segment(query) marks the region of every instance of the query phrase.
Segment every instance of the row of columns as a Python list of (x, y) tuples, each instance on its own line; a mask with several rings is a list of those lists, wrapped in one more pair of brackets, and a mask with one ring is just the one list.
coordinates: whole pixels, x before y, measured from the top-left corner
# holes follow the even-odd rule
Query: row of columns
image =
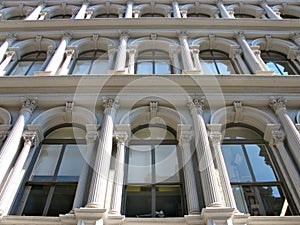
[[(108, 98), (103, 100), (104, 110), (104, 115), (99, 136), (95, 126), (87, 126), (87, 150), (86, 161), (82, 169), (74, 201), (73, 207), (78, 208), (84, 204), (84, 197), (87, 183), (89, 168), (93, 167), (93, 173), (89, 188), (88, 201), (86, 208), (105, 209), (106, 194), (108, 183), (110, 160), (112, 152), (112, 144), (114, 127), (117, 141), (117, 154), (114, 180), (113, 193), (110, 206), (110, 213), (120, 214), (121, 207), (122, 191), (124, 180), (125, 151), (130, 133), (130, 125), (124, 125), (114, 126), (114, 119), (119, 106), (118, 100)], [(209, 125), (210, 135), (208, 135), (203, 117), (204, 103), (204, 99), (194, 99), (189, 101), (187, 105), (190, 110), (193, 121), (195, 133), (195, 146), (198, 164), (205, 203), (206, 207), (220, 207), (225, 206), (236, 209), (236, 206), (224, 160), (221, 151), (221, 125)], [(38, 136), (36, 132), (24, 132), (24, 129), (32, 113), (37, 106), (37, 99), (22, 99), (22, 108), (18, 117), (0, 151), (1, 177), (2, 190), (0, 193), (0, 213), (3, 215), (7, 214), (22, 179), (21, 172), (28, 156), (31, 147), (34, 143), (34, 139)], [(178, 130), (178, 135), (179, 145), (181, 152), (187, 200), (188, 214), (199, 214), (200, 212), (194, 169), (191, 160), (192, 154), (190, 149), (192, 137), (191, 132), (191, 127), (187, 125), (179, 125)], [(300, 192), (298, 170), (300, 167), (298, 161), (295, 168), (283, 143), (284, 137), (282, 132), (276, 127), (271, 129), (265, 133), (271, 133), (270, 137), (266, 139), (270, 144), (280, 154), (275, 154), (277, 160), (284, 163), (279, 165), (283, 171), (287, 171), (287, 174), (283, 174), (292, 193), (294, 200), (299, 199)], [(284, 99), (271, 99), (270, 106), (274, 111), (281, 123), (284, 131), (287, 135), (288, 143), (293, 157), (297, 159), (300, 155), (300, 135), (287, 113)], [(22, 134), (24, 138), (23, 148), (18, 155), (17, 152)], [(221, 188), (219, 185), (214, 164), (214, 158), (219, 172)], [(16, 159), (14, 166), (11, 165), (15, 157)], [(223, 204), (222, 193), (225, 199), (225, 205)], [(300, 209), (300, 200), (296, 205)], [(10, 170), (10, 176), (7, 175)]]
[[(25, 20), (43, 20), (46, 18), (47, 12), (46, 10), (43, 10), (45, 7), (44, 3), (36, 7), (30, 14), (30, 15), (25, 18)], [(74, 19), (90, 19), (92, 16), (93, 12), (93, 8), (88, 8), (89, 5), (87, 1), (84, 1), (78, 12), (76, 12)], [(267, 1), (262, 1), (261, 6), (265, 11), (269, 19), (282, 19), (278, 13), (271, 8), (267, 3)], [(218, 0), (217, 2), (217, 6), (220, 12), (222, 18), (235, 18), (234, 13), (230, 10), (226, 9), (226, 8), (223, 3), (222, 0)], [(187, 11), (185, 10), (180, 10), (180, 8), (177, 0), (172, 1), (173, 12), (174, 18), (187, 18)], [(133, 1), (129, 0), (127, 3), (127, 5), (125, 13), (125, 18), (132, 18), (132, 17), (136, 18), (140, 15), (138, 11), (133, 9)], [(122, 18), (123, 16), (123, 10), (120, 10), (119, 17)]]

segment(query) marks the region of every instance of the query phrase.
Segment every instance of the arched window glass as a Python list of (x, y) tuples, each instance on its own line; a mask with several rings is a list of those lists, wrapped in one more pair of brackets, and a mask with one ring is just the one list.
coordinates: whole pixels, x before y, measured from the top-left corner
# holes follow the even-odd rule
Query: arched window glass
[(226, 53), (220, 51), (206, 50), (207, 51), (200, 52), (200, 58), (202, 69), (204, 74), (223, 74), (221, 75), (235, 74), (236, 72), (231, 61)]
[(128, 166), (126, 188), (126, 197), (124, 207), (126, 216), (131, 217), (176, 217), (184, 215), (184, 209), (182, 199), (182, 182), (180, 177), (177, 148), (177, 142), (173, 131), (171, 131), (162, 126), (154, 125), (156, 126), (144, 126), (133, 131), (133, 136), (130, 142), (127, 158), (128, 162)]
[(251, 129), (244, 127), (231, 127), (226, 129), (222, 146), (222, 151), (233, 192), (237, 206), (240, 212), (247, 213), (256, 216), (275, 216), (284, 215), (286, 211), (284, 205), (285, 199), (280, 180), (279, 180), (275, 171), (269, 154), (269, 150), (267, 145), (264, 141), (260, 134)]
[(151, 13), (145, 13), (140, 16), (142, 17), (166, 17), (162, 14), (160, 13), (156, 13), (155, 12)]
[(58, 14), (60, 15), (56, 15), (52, 17), (50, 18), (52, 19), (71, 19), (72, 17), (72, 15), (68, 14)]
[(136, 65), (136, 74), (169, 74), (173, 73), (172, 67), (171, 65), (171, 61), (167, 52), (160, 50), (148, 50), (141, 52), (138, 56), (138, 57)]
[(255, 16), (247, 14), (239, 13), (234, 13), (234, 17), (237, 18), (255, 18)]
[(72, 74), (76, 75), (81, 74), (106, 74), (106, 73), (108, 66), (108, 56), (106, 51), (100, 50), (89, 50), (91, 51), (86, 51), (80, 54), (77, 59), (75, 63), (75, 65), (72, 71)]
[(96, 18), (117, 18), (120, 16), (118, 14), (110, 13), (106, 14), (99, 14), (94, 17)]
[(269, 69), (273, 71), (277, 75), (294, 75), (296, 74), (296, 70), (295, 69), (292, 65), (291, 61), (288, 60), (285, 55), (281, 54), (277, 52), (269, 51), (263, 51), (261, 54), (261, 56), (263, 60)]
[(56, 129), (46, 136), (41, 145), (40, 152), (30, 176), (26, 184), (26, 188), (24, 196), (24, 205), (21, 206), (21, 214), (28, 216), (56, 216), (70, 212), (75, 194), (81, 168), (83, 163), (83, 159), (82, 155), (85, 154), (85, 132), (83, 129), (76, 127), (64, 127)]
[(10, 75), (14, 76), (15, 75), (26, 75), (30, 76), (34, 75), (35, 70), (36, 71), (40, 71), (43, 64), (47, 57), (47, 53), (42, 51), (40, 52), (32, 52), (22, 56), (20, 60), (19, 59), (16, 65), (10, 73)]
[(190, 12), (192, 13), (188, 13), (187, 16), (188, 17), (195, 17), (206, 18), (210, 18), (210, 15), (205, 14), (201, 13)]

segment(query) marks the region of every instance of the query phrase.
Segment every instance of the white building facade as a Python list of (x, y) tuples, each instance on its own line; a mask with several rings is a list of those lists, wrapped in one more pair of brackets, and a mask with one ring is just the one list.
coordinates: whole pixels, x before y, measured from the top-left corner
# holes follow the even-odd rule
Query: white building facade
[(299, 224), (300, 196), (300, 3), (296, 0), (246, 0), (241, 2), (233, 0), (152, 0), (120, 0), (20, 1), (1, 1), (0, 10), (0, 204), (0, 224), (150, 224), (226, 224), (230, 225), (251, 224)]

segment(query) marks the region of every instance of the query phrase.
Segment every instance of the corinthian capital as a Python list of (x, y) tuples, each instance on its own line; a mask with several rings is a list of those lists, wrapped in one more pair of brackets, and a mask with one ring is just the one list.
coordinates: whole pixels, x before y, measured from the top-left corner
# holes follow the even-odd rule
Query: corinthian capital
[(274, 145), (276, 146), (281, 143), (283, 143), (283, 142), (285, 138), (285, 134), (280, 130), (273, 130), (271, 135), (271, 139), (269, 143), (270, 145)]
[(286, 104), (287, 100), (283, 98), (276, 98), (278, 99), (272, 98), (274, 99), (271, 99), (269, 104), (270, 108), (276, 113), (279, 110), (286, 110)]
[(117, 99), (107, 98), (103, 98), (103, 107), (105, 108), (104, 112), (111, 110), (116, 111), (119, 109), (119, 100)]
[(31, 113), (36, 109), (38, 101), (37, 102), (37, 98), (30, 98), (22, 97), (21, 100), (22, 107), (21, 112), (24, 111), (29, 111)]
[(204, 109), (204, 98), (194, 98), (193, 100), (189, 100), (187, 104), (188, 107), (192, 113), (195, 112), (202, 114)]

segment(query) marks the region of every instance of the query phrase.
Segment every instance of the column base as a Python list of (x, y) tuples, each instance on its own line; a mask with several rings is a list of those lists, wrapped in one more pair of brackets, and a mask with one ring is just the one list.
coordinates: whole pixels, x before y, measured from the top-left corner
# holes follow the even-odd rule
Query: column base
[(74, 211), (75, 216), (78, 222), (80, 220), (84, 222), (84, 224), (91, 225), (97, 224), (97, 221), (99, 221), (103, 222), (103, 218), (104, 218), (107, 212), (107, 209), (93, 208), (81, 207), (83, 208), (75, 208)]
[(202, 212), (201, 216), (206, 224), (218, 224), (227, 225), (232, 224), (232, 220), (235, 212), (235, 208), (223, 207), (212, 207), (210, 206), (203, 209)]
[(125, 216), (120, 214), (120, 213), (116, 211), (110, 210), (106, 216), (104, 220), (105, 220), (105, 225), (121, 225), (123, 222), (125, 218)]

